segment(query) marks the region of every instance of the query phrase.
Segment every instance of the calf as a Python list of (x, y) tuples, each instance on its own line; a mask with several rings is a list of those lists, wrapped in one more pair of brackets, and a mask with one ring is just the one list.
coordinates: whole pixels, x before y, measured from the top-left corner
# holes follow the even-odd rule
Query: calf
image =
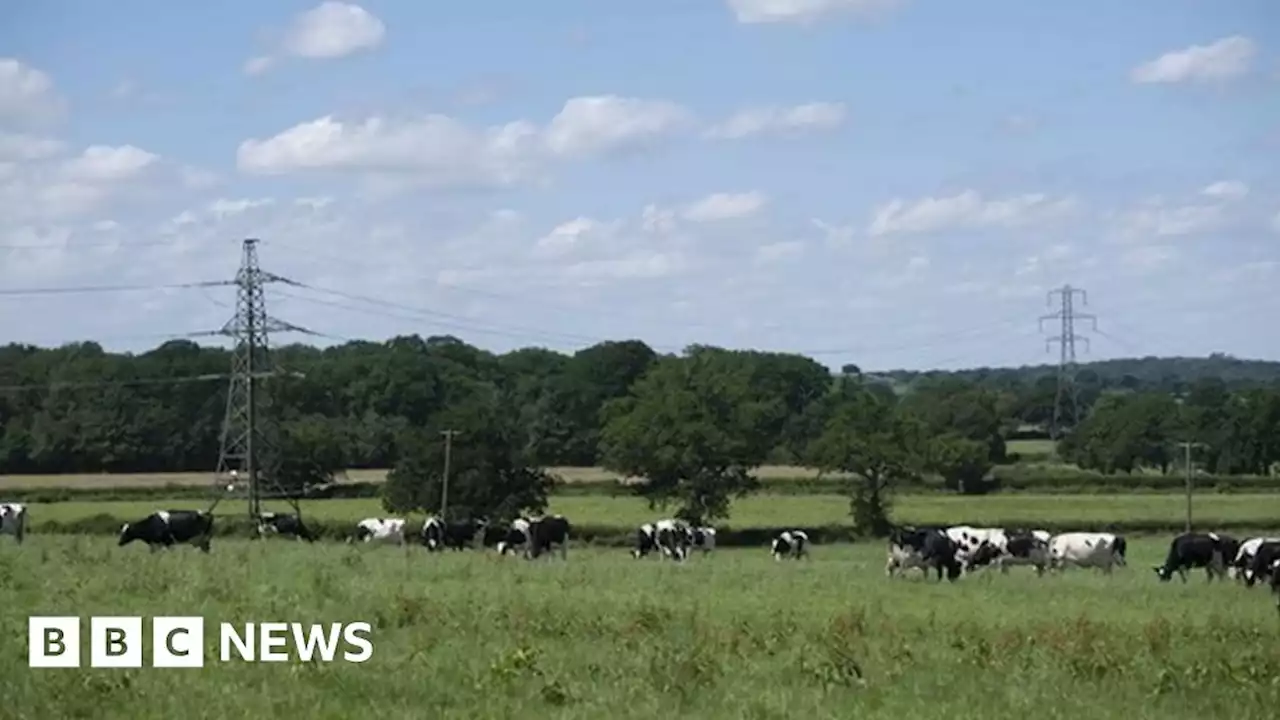
[(891, 578), (900, 571), (918, 568), (927, 571), (929, 565), (924, 558), (925, 542), (930, 532), (943, 532), (939, 528), (916, 528), (902, 527), (891, 530), (888, 541), (886, 565), (885, 570), (886, 575)]
[(421, 532), (422, 543), (431, 551), (438, 551), (447, 547), (456, 551), (460, 551), (471, 546), (477, 534), (483, 535), (488, 525), (487, 520), (480, 518), (472, 519), (462, 522), (446, 522), (436, 516), (431, 516), (425, 520)]
[(366, 518), (358, 523), (352, 536), (347, 539), (348, 543), (354, 542), (372, 543), (370, 542), (393, 544), (401, 546), (406, 545), (405, 530), (406, 520), (402, 518)]
[(671, 557), (680, 561), (686, 557), (690, 538), (692, 531), (680, 522), (672, 519), (664, 519), (651, 524), (647, 523), (638, 529), (636, 546), (632, 552), (634, 558), (641, 558), (656, 550), (659, 552), (659, 559)]
[(1225, 576), (1225, 564), (1220, 536), (1214, 533), (1184, 533), (1172, 539), (1164, 565), (1153, 568), (1161, 582), (1168, 582), (1176, 571), (1183, 582), (1187, 582), (1186, 569), (1201, 567), (1205, 568), (1208, 582), (1212, 582), (1216, 576)]
[(1122, 536), (1106, 533), (1072, 532), (1054, 536), (1049, 542), (1049, 565), (1051, 569), (1064, 570), (1069, 566), (1098, 568), (1109, 575), (1115, 566), (1125, 566), (1126, 541)]
[(782, 531), (772, 542), (771, 553), (776, 561), (785, 557), (796, 559), (807, 556), (808, 552), (809, 539), (806, 533), (800, 530)]
[(153, 513), (140, 521), (125, 524), (120, 531), (118, 546), (124, 546), (136, 540), (144, 541), (154, 553), (162, 547), (168, 548), (181, 543), (189, 543), (199, 548), (207, 554), (210, 550), (211, 539), (213, 532), (213, 515), (205, 511), (175, 510), (161, 511)]
[(555, 515), (534, 519), (520, 517), (512, 522), (505, 537), (497, 543), (498, 554), (504, 555), (519, 548), (524, 548), (524, 554), (527, 559), (533, 559), (559, 545), (562, 558), (567, 559), (567, 548), (571, 528), (569, 522), (563, 516)]
[(314, 542), (315, 537), (297, 515), (265, 512), (259, 515), (257, 525), (257, 536), (260, 540), (269, 534), (282, 535), (291, 535), (300, 541)]
[(1273, 584), (1275, 580), (1273, 568), (1280, 560), (1280, 541), (1271, 541), (1260, 544), (1254, 553), (1249, 565), (1243, 573), (1243, 578), (1247, 587), (1251, 587), (1260, 579), (1265, 580), (1269, 578)]
[(0, 503), (0, 535), (11, 535), (15, 537), (17, 544), (22, 544), (24, 538), (27, 518), (27, 510), (25, 504), (13, 503)]
[(1274, 537), (1252, 537), (1241, 543), (1237, 552), (1231, 559), (1228, 569), (1228, 574), (1239, 580), (1243, 581), (1255, 555), (1259, 547), (1265, 543), (1280, 542), (1280, 538)]
[(716, 530), (711, 527), (701, 527), (696, 527), (688, 528), (688, 546), (690, 550), (695, 549), (701, 550), (705, 555), (714, 550), (716, 543)]

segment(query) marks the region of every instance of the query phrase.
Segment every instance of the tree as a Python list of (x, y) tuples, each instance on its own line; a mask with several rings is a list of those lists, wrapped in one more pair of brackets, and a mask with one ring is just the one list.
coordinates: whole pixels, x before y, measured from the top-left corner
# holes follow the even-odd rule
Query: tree
[(602, 462), (607, 469), (644, 479), (635, 489), (655, 508), (678, 504), (677, 516), (695, 523), (727, 517), (731, 500), (755, 490), (759, 484), (750, 472), (764, 462), (770, 446), (769, 429), (782, 412), (779, 401), (759, 398), (752, 390), (753, 368), (747, 355), (711, 348), (693, 348), (683, 357), (660, 359), (634, 386), (630, 395), (606, 404), (601, 440)]
[(863, 535), (883, 536), (889, 531), (892, 492), (896, 481), (918, 476), (921, 470), (920, 451), (923, 446), (923, 428), (918, 420), (905, 415), (895, 406), (860, 386), (850, 384), (831, 395), (825, 402), (827, 418), (820, 436), (810, 445), (807, 455), (811, 464), (825, 471), (849, 473), (853, 475), (849, 490), (853, 523), (856, 530)]
[(447, 516), (451, 518), (487, 517), (491, 522), (506, 522), (523, 513), (544, 512), (555, 479), (533, 463), (520, 433), (514, 409), (501, 401), (497, 388), (489, 387), (477, 391), (470, 401), (450, 408), (427, 427), (406, 430), (401, 440), (400, 458), (388, 476), (384, 487), (383, 506), (389, 512), (409, 512), (440, 513), (443, 496), (445, 441), (441, 434), (446, 429), (459, 431), (451, 445)]

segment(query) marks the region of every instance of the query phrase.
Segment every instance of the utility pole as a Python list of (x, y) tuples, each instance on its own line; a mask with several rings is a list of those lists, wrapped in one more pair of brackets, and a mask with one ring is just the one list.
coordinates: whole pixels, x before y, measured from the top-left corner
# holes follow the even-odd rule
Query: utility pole
[[(216, 333), (232, 337), (236, 342), (232, 355), (231, 372), (217, 468), (217, 493), (214, 505), (225, 495), (222, 484), (228, 476), (247, 479), (248, 513), (251, 519), (260, 515), (264, 481), (271, 487), (266, 494), (289, 498), (278, 484), (279, 448), (278, 428), (270, 410), (270, 398), (260, 380), (275, 376), (270, 354), (269, 333), (291, 331), (313, 334), (309, 330), (271, 318), (265, 310), (264, 284), (290, 281), (259, 269), (256, 239), (245, 239), (242, 245), (241, 264), (234, 283), (237, 287), (236, 314)], [(298, 505), (290, 499), (296, 511)]]
[(1185, 494), (1185, 532), (1191, 532), (1193, 515), (1193, 470), (1191, 452), (1193, 447), (1201, 447), (1201, 443), (1183, 441), (1177, 444), (1184, 450)]
[(442, 492), (440, 514), (441, 519), (447, 522), (447, 516), (448, 494), (451, 464), (451, 451), (453, 438), (460, 433), (460, 431), (450, 429), (441, 431), (441, 435), (445, 438), (443, 470), (442, 481)]
[(1087, 291), (1067, 285), (1047, 293), (1047, 305), (1052, 306), (1054, 295), (1060, 296), (1060, 311), (1039, 317), (1041, 331), (1046, 320), (1058, 320), (1060, 325), (1059, 335), (1046, 339), (1046, 353), (1056, 341), (1060, 348), (1057, 378), (1057, 385), (1050, 434), (1055, 441), (1060, 438), (1066, 409), (1070, 407), (1070, 426), (1074, 427), (1079, 421), (1079, 404), (1076, 383), (1076, 341), (1082, 341), (1088, 351), (1090, 343), (1089, 338), (1075, 332), (1076, 320), (1090, 320), (1097, 331), (1096, 316), (1076, 312), (1074, 302), (1076, 295), (1080, 296), (1083, 305), (1087, 305)]

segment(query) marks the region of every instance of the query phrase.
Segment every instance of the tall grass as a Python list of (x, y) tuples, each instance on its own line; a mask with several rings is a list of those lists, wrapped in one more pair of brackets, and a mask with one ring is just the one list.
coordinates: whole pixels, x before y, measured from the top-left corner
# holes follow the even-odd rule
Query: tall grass
[[(811, 562), (775, 563), (761, 550), (723, 551), (682, 565), (629, 558), (625, 551), (571, 550), (568, 561), (528, 562), (476, 553), (429, 555), (420, 549), (218, 541), (209, 556), (187, 548), (156, 554), (98, 539), (33, 536), (22, 548), (0, 541), (0, 683), (6, 716), (36, 718), (263, 717), (642, 718), (976, 718), (1273, 719), (1280, 702), (1280, 624), (1266, 591), (1206, 583), (1199, 572), (1187, 583), (1159, 584), (1148, 568), (1164, 554), (1165, 542), (1132, 542), (1129, 567), (1108, 578), (1085, 570), (1039, 579), (1024, 567), (1005, 576), (970, 576), (953, 585), (883, 577), (883, 546), (816, 546)], [(203, 670), (33, 670), (26, 668), (25, 619), (29, 614), (203, 615), (207, 621), (373, 622), (374, 658), (363, 664), (220, 664), (214, 652)]]

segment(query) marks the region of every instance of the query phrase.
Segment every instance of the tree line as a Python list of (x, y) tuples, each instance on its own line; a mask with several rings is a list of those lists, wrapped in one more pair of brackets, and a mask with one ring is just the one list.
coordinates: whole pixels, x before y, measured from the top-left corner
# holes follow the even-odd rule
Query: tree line
[[(440, 430), (455, 429), (449, 509), (505, 516), (542, 507), (554, 480), (543, 468), (596, 465), (645, 480), (636, 490), (657, 503), (673, 503), (683, 517), (698, 521), (726, 517), (731, 500), (758, 488), (752, 470), (767, 463), (804, 465), (850, 474), (851, 511), (859, 528), (882, 529), (895, 482), (929, 472), (959, 492), (986, 493), (992, 467), (1018, 460), (1006, 447), (1010, 438), (1043, 435), (1052, 416), (1057, 389), (1056, 368), (983, 369), (954, 373), (865, 373), (850, 364), (835, 372), (805, 356), (693, 346), (678, 355), (660, 355), (639, 340), (604, 342), (569, 355), (535, 347), (496, 355), (451, 337), (405, 336), (381, 343), (355, 342), (323, 349), (298, 344), (276, 348), (272, 358), (282, 373), (263, 382), (277, 426), (275, 472), (290, 485), (320, 484), (341, 468), (391, 468), (383, 503), (396, 512), (437, 509), (443, 464)], [(108, 353), (92, 342), (49, 349), (12, 345), (0, 349), (0, 474), (208, 471), (217, 459), (227, 382), (198, 380), (230, 370), (230, 351), (174, 340), (140, 355)], [(1198, 455), (1219, 473), (1266, 473), (1280, 458), (1280, 363), (1254, 363), (1219, 357), (1130, 361), (1123, 373), (1086, 365), (1077, 376), (1078, 418), (1063, 418), (1074, 429), (1059, 445), (1062, 458), (1110, 474), (1173, 466), (1176, 441), (1196, 442)]]

